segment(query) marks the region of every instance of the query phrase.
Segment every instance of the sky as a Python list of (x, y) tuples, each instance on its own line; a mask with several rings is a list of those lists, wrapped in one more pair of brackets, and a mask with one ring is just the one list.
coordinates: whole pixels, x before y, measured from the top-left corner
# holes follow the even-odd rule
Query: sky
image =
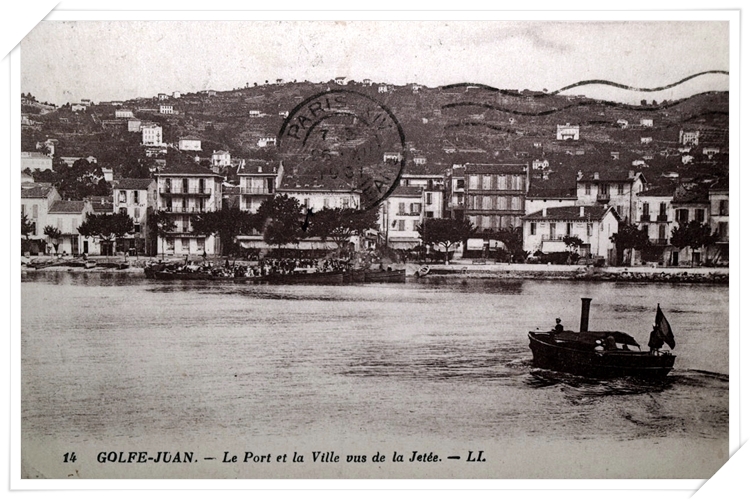
[[(160, 92), (193, 92), (206, 89), (227, 90), (278, 79), (323, 82), (340, 76), (359, 81), (365, 79), (396, 84), (419, 83), (430, 87), (470, 81), (507, 89), (555, 90), (582, 80), (607, 80), (633, 87), (648, 88), (665, 86), (702, 71), (729, 71), (729, 22), (673, 22), (439, 21), (93, 21), (43, 21), (21, 41), (21, 89), (44, 101), (62, 104), (88, 98), (95, 102), (154, 96)], [(579, 87), (566, 93), (629, 102), (680, 98), (707, 90), (728, 90), (727, 74), (703, 75), (670, 90), (653, 93), (634, 92), (601, 85)]]

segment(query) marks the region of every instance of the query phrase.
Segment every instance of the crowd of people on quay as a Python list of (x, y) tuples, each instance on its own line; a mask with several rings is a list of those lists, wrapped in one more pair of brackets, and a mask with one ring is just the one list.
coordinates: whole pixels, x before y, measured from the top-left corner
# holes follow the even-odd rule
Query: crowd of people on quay
[(350, 270), (350, 262), (332, 258), (310, 259), (277, 258), (273, 259), (261, 259), (255, 263), (230, 263), (228, 258), (223, 265), (218, 265), (206, 259), (200, 262), (192, 262), (187, 259), (182, 263), (164, 263), (160, 261), (149, 265), (150, 270), (154, 272), (183, 273), (209, 275), (213, 277), (241, 278), (248, 277), (260, 277), (272, 275), (283, 275), (305, 273), (325, 273)]

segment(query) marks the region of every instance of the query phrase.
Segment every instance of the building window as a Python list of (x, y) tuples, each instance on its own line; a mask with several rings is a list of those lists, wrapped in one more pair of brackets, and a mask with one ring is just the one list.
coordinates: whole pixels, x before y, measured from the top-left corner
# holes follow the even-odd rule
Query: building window
[(398, 220), (397, 229), (397, 231), (405, 231), (405, 220)]
[(551, 222), (549, 226), (549, 239), (551, 240), (555, 240), (556, 238), (556, 223), (552, 222)]
[(172, 251), (173, 253), (175, 246), (175, 242), (174, 238), (167, 238), (166, 241), (166, 250), (168, 251)]
[(530, 235), (536, 235), (536, 231), (537, 229), (536, 224), (535, 222), (531, 222), (530, 225)]
[(479, 177), (476, 175), (472, 175), (470, 176), (469, 177), (469, 189), (475, 190), (479, 188)]
[(414, 203), (410, 204), (410, 213), (413, 214), (421, 214), (421, 203)]
[(659, 215), (665, 217), (667, 214), (667, 206), (666, 202), (661, 202), (660, 204), (659, 211)]
[(567, 224), (566, 222), (566, 234), (567, 236), (571, 236), (572, 235), (573, 227), (573, 223), (568, 222)]
[(624, 194), (624, 184), (619, 182), (617, 190), (619, 196), (620, 195)]
[(482, 181), (482, 189), (485, 190), (491, 190), (492, 178), (490, 175), (484, 175)]
[(728, 238), (728, 223), (723, 221), (718, 223), (718, 236), (720, 241), (726, 241)]
[(121, 204), (126, 204), (127, 202), (127, 192), (123, 190), (119, 191), (118, 203)]
[(521, 208), (521, 198), (516, 196), (515, 196), (511, 198), (511, 206), (512, 210), (520, 210)]
[(482, 209), (485, 210), (491, 210), (492, 208), (492, 197), (488, 196), (483, 196), (482, 199)]
[(310, 206), (310, 198), (304, 198), (304, 206), (307, 210)]
[(591, 237), (592, 235), (593, 237), (593, 225), (592, 223), (588, 223), (587, 226), (587, 236)]
[(189, 253), (190, 251), (190, 239), (188, 238), (182, 238), (181, 240), (182, 252), (185, 253)]
[(189, 193), (189, 180), (185, 178), (186, 179), (182, 179), (182, 193)]
[(418, 230), (419, 222), (418, 220), (413, 220), (412, 223), (412, 231), (416, 232)]
[(203, 238), (197, 238), (196, 241), (196, 253), (200, 253), (204, 252), (205, 248), (205, 239)]
[(119, 210), (119, 214), (122, 215), (127, 216), (127, 208), (125, 207), (120, 207)]
[(649, 203), (643, 203), (642, 208), (642, 216), (643, 220), (649, 220), (650, 218), (650, 208)]
[(132, 196), (133, 204), (139, 204), (139, 191), (135, 190), (137, 191), (133, 191)]
[(665, 224), (661, 224), (659, 225), (659, 229), (658, 236), (659, 240), (665, 240), (666, 238), (666, 231), (667, 227)]
[(605, 183), (604, 183), (600, 185), (600, 194), (604, 195), (608, 195), (609, 193), (609, 185)]
[(134, 219), (136, 220), (140, 220), (140, 207), (135, 207), (134, 210)]
[(506, 180), (506, 176), (504, 175), (498, 175), (497, 178), (497, 189), (500, 190), (506, 190), (507, 188)]
[(400, 202), (398, 205), (398, 214), (400, 215), (405, 213), (405, 204), (404, 202)]
[(695, 220), (700, 223), (703, 223), (705, 220), (705, 211), (702, 209), (695, 209)]
[(689, 219), (689, 210), (687, 209), (678, 209), (676, 210), (675, 211), (675, 218), (677, 222), (682, 223), (687, 223)]
[(32, 207), (32, 218), (36, 219), (39, 215), (39, 208), (37, 204), (33, 204)]
[(456, 179), (456, 189), (464, 189), (465, 185), (465, 179)]
[(728, 216), (728, 200), (720, 200), (719, 203), (719, 215), (722, 216)]
[(428, 205), (432, 204), (432, 193), (429, 193), (429, 192), (425, 194), (425, 203)]
[(342, 201), (342, 208), (349, 208), (349, 199), (347, 198), (343, 198)]
[(430, 211), (426, 211), (425, 214), (425, 218), (433, 218), (434, 216), (434, 212)]
[(328, 198), (324, 198), (323, 203), (325, 208), (328, 208), (330, 203)]
[(589, 183), (585, 183), (584, 188), (586, 196), (591, 194), (591, 184)]

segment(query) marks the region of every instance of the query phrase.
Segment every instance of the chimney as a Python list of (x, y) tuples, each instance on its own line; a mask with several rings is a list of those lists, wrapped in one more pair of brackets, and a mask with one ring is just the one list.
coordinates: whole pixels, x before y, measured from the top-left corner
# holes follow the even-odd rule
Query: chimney
[(582, 298), (581, 315), (580, 332), (587, 332), (588, 330), (590, 304), (592, 300), (591, 298)]
[(594, 180), (598, 180), (599, 178), (599, 172), (594, 172), (593, 177)]
[(582, 219), (585, 215), (584, 214), (584, 206), (580, 206), (579, 211), (579, 215)]
[(547, 207), (545, 207), (547, 206), (543, 207), (542, 212), (542, 216), (545, 217), (547, 216)]

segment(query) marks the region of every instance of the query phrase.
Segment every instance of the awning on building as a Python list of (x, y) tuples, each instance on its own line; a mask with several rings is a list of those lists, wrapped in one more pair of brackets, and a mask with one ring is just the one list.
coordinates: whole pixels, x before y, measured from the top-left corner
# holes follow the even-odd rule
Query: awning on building
[(401, 249), (406, 250), (414, 248), (416, 246), (421, 244), (421, 240), (419, 238), (397, 237), (390, 237), (388, 243), (388, 247), (395, 249)]

